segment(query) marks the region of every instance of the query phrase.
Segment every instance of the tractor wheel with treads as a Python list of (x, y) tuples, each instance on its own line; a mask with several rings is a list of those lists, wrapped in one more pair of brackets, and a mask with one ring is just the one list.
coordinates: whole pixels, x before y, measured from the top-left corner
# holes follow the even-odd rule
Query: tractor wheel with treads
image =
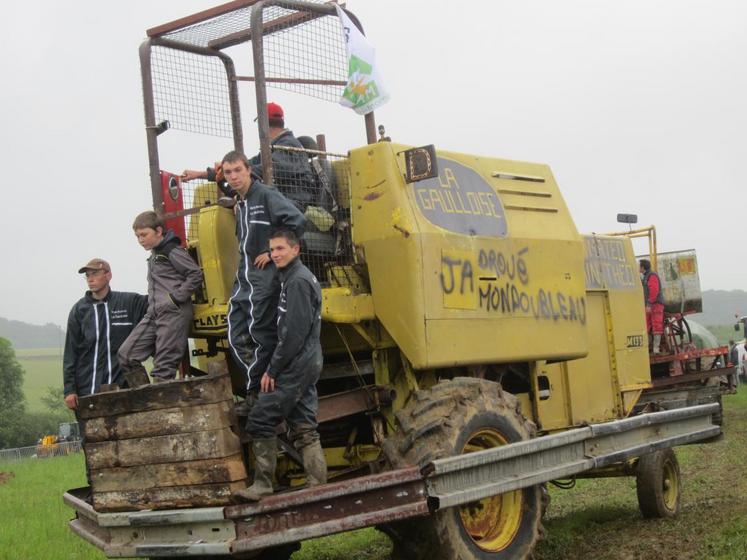
[[(417, 391), (407, 406), (396, 414), (398, 431), (384, 443), (384, 450), (393, 468), (415, 465), (422, 466), (435, 459), (468, 453), (529, 439), (533, 436), (536, 427), (521, 414), (517, 398), (503, 391), (497, 383), (475, 378), (456, 378), (441, 382), (429, 389)], [(502, 560), (524, 558), (530, 555), (536, 544), (541, 529), (542, 487), (538, 485), (435, 512), (429, 516), (389, 525), (380, 529), (391, 536), (394, 546), (392, 560)]]

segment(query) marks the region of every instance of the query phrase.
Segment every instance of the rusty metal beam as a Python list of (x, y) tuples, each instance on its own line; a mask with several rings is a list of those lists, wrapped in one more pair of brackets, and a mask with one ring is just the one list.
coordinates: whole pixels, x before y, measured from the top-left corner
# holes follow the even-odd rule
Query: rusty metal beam
[(688, 350), (675, 354), (662, 354), (650, 355), (649, 359), (651, 363), (663, 363), (677, 361), (682, 361), (691, 360), (704, 357), (717, 357), (723, 355), (728, 355), (729, 349), (725, 346), (712, 348)]
[(317, 418), (319, 423), (327, 422), (359, 413), (374, 410), (383, 405), (390, 404), (394, 397), (390, 390), (374, 386), (369, 386), (348, 391), (320, 397)]
[(656, 388), (666, 387), (675, 385), (684, 384), (694, 381), (704, 380), (713, 377), (734, 375), (734, 367), (726, 367), (699, 372), (680, 375), (672, 377), (657, 378), (652, 380), (652, 385)]
[(153, 208), (158, 213), (163, 213), (163, 198), (161, 189), (160, 170), (158, 147), (158, 134), (155, 119), (155, 106), (153, 92), (152, 63), (151, 65), (152, 43), (149, 39), (141, 44), (139, 51), (143, 97), (145, 114), (145, 126), (149, 165), (149, 176), (151, 185)]
[(265, 498), (259, 503), (228, 507), (224, 510), (226, 518), (236, 520), (237, 537), (231, 546), (231, 552), (235, 554), (346, 531), (429, 514), (425, 486), (420, 471), (416, 466), (396, 471), (382, 473)]
[[(295, 84), (318, 85), (343, 86), (347, 84), (347, 81), (335, 80), (307, 79), (295, 78), (271, 78), (266, 77), (264, 82), (273, 83), (288, 83)], [(256, 81), (255, 77), (249, 76), (236, 76), (235, 81), (245, 81), (252, 82)]]

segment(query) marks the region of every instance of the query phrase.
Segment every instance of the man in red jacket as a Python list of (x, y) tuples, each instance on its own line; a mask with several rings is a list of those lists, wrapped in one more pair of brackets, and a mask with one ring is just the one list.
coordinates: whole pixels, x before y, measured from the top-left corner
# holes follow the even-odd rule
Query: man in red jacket
[(660, 279), (657, 273), (652, 271), (650, 261), (642, 258), (639, 262), (645, 300), (647, 329), (649, 336), (650, 347), (653, 354), (660, 354), (661, 337), (664, 329), (664, 302), (661, 283)]

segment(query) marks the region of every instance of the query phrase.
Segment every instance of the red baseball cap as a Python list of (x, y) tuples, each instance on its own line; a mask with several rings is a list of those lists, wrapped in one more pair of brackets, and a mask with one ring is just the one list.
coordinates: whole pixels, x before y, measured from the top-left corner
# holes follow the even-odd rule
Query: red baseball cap
[(284, 118), (284, 112), (281, 106), (273, 102), (267, 103), (267, 108), (268, 118)]

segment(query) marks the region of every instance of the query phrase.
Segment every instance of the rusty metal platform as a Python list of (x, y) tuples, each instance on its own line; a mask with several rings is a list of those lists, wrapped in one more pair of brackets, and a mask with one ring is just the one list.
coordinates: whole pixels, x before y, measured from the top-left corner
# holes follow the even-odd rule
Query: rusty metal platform
[(99, 513), (74, 492), (65, 493), (65, 502), (76, 511), (76, 518), (70, 522), (71, 529), (111, 557), (183, 557), (204, 555), (235, 556), (331, 534), (427, 515), (439, 509), (463, 505), (491, 496), (601, 468), (660, 449), (717, 438), (722, 430), (712, 421), (720, 412), (720, 404), (712, 403), (638, 415), (630, 418), (598, 424), (467, 454), (435, 460), (421, 468), (415, 466), (301, 490), (272, 495), (257, 503), (211, 508), (189, 508), (177, 510)]
[(282, 544), (351, 530), (423, 515), (429, 514), (425, 484), (419, 468), (414, 467), (367, 476), (352, 480), (340, 482), (269, 497), (256, 504), (239, 505), (226, 508), (225, 512), (226, 518), (236, 520), (237, 538), (231, 547), (233, 553), (262, 549)]

